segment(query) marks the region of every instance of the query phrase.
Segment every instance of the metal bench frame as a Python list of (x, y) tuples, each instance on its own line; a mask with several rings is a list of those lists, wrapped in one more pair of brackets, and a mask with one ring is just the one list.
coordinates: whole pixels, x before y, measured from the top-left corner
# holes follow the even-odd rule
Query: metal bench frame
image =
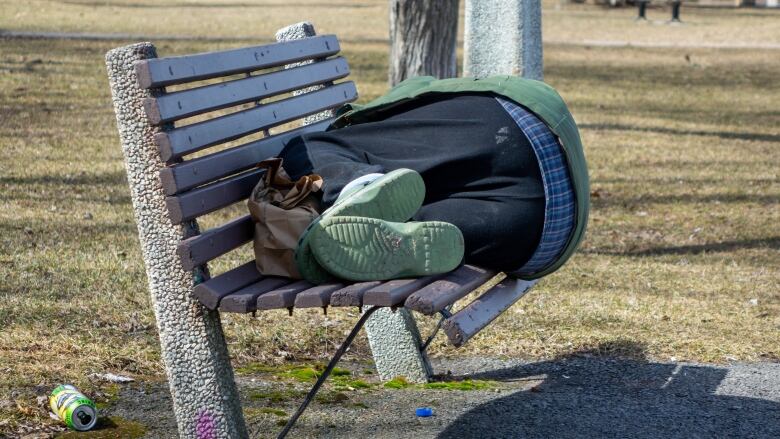
[[(262, 173), (253, 165), (278, 153), (290, 138), (301, 133), (324, 130), (333, 118), (332, 110), (358, 97), (355, 84), (344, 80), (350, 72), (345, 59), (337, 56), (340, 48), (335, 35), (315, 36), (311, 24), (301, 23), (281, 30), (276, 37), (284, 42), (224, 51), (158, 59), (152, 43), (141, 43), (112, 50), (105, 56), (134, 209), (166, 368), (181, 437), (191, 437), (214, 431), (215, 437), (247, 437), (247, 433), (221, 327), (219, 312), (253, 313), (273, 309), (320, 308), (348, 306), (381, 306), (367, 321), (366, 330), (379, 375), (386, 380), (402, 374), (412, 381), (425, 381), (431, 372), (410, 309), (426, 315), (445, 313), (444, 331), (452, 344), (459, 347), (520, 298), (536, 283), (507, 278), (452, 315), (445, 309), (493, 277), (496, 272), (466, 265), (444, 275), (413, 279), (314, 286), (305, 282), (259, 274), (253, 260), (211, 278), (206, 263), (251, 241), (254, 226), (248, 214), (201, 233), (196, 219), (247, 198)], [(259, 132), (265, 137), (192, 159), (188, 155)], [(177, 121), (239, 105), (238, 111), (186, 124)], [(270, 130), (302, 118), (301, 127), (271, 135)], [(190, 88), (166, 93), (166, 87), (193, 84)], [(198, 81), (219, 79), (223, 82), (205, 83)]]

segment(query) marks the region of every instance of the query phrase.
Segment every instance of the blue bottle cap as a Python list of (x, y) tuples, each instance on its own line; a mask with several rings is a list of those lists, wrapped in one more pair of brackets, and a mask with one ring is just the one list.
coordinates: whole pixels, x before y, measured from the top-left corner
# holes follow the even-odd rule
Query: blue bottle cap
[(421, 417), (429, 417), (433, 415), (433, 411), (431, 408), (427, 407), (423, 407), (419, 408), (416, 408), (415, 412), (416, 416)]

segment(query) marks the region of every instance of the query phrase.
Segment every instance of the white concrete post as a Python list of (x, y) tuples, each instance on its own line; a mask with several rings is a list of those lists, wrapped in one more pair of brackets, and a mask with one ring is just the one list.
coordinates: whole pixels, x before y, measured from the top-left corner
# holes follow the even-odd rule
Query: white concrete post
[[(365, 327), (375, 364), (379, 375), (382, 380), (389, 380), (401, 375), (411, 382), (427, 382), (432, 369), (424, 353), (420, 351), (421, 341), (417, 326), (410, 312), (404, 309), (399, 309), (392, 313), (388, 308), (376, 311), (367, 321)], [(302, 22), (283, 28), (276, 32), (277, 41), (285, 41), (315, 36), (316, 32), (312, 24), (308, 22)], [(305, 119), (303, 123), (310, 123), (324, 119), (322, 112), (312, 117)], [(324, 111), (324, 116), (331, 117), (332, 113)]]
[(539, 80), (543, 78), (541, 18), (541, 0), (466, 0), (465, 11), (464, 76), (486, 77), (496, 75), (514, 75)]
[(192, 290), (197, 278), (202, 280), (203, 272), (197, 269), (195, 274), (183, 269), (176, 251), (178, 243), (186, 236), (197, 231), (197, 223), (181, 226), (173, 225), (168, 218), (164, 192), (157, 173), (164, 166), (152, 137), (159, 129), (150, 125), (144, 113), (143, 99), (157, 93), (137, 87), (134, 65), (136, 61), (156, 57), (155, 47), (150, 43), (140, 43), (115, 49), (107, 53), (106, 62), (134, 212), (142, 251), (146, 266), (146, 272), (161, 345), (162, 356), (168, 379), (180, 438), (217, 439), (244, 438), (248, 436), (218, 313), (208, 310), (192, 297)]
[[(302, 22), (288, 26), (277, 31), (275, 37), (278, 42), (296, 40), (315, 36), (316, 32), (313, 25), (308, 22)], [(322, 112), (307, 116), (303, 120), (303, 125), (307, 125), (331, 118), (335, 115), (335, 111), (331, 110), (327, 110)], [(317, 85), (294, 91), (293, 94), (295, 96), (319, 90), (333, 83), (329, 82), (324, 85)], [(285, 65), (285, 69), (313, 63), (314, 59)]]

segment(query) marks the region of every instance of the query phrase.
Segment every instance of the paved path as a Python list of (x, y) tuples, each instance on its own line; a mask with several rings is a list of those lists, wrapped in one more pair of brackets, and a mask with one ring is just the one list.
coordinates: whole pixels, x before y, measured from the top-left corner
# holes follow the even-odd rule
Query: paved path
[[(476, 359), (438, 360), (434, 365), (437, 372), (499, 381), (497, 387), (483, 391), (401, 390), (376, 389), (368, 391), (347, 392), (348, 399), (333, 403), (313, 403), (289, 437), (370, 438), (600, 438), (780, 438), (780, 363), (738, 364), (723, 366), (642, 362), (577, 356), (556, 361), (531, 362)], [(111, 413), (142, 422), (151, 427), (147, 437), (161, 438), (176, 437), (165, 383), (124, 389)], [(239, 382), (242, 394), (289, 389), (285, 383), (242, 376)], [(281, 419), (272, 415), (254, 416), (254, 437), (272, 437), (281, 429), (276, 423)], [(285, 403), (260, 403), (291, 413), (301, 397), (296, 396)], [(414, 407), (433, 406), (436, 416), (430, 418), (415, 418)], [(362, 371), (367, 365), (350, 365), (351, 370)], [(259, 403), (248, 398), (244, 407)]]
[[(146, 41), (208, 41), (212, 42), (231, 41), (245, 41), (260, 42), (265, 41), (256, 37), (215, 37), (168, 35), (146, 35), (123, 33), (79, 33), (57, 32), (18, 31), (4, 30), (0, 29), (0, 38), (60, 39), (85, 40), (104, 40), (108, 41), (121, 40)], [(746, 50), (750, 49), (761, 50), (780, 50), (780, 43), (705, 43), (689, 44), (674, 42), (638, 42), (611, 40), (592, 40), (574, 41), (552, 40), (548, 39), (544, 41), (545, 45), (555, 45), (585, 47), (607, 47), (622, 48), (626, 47), (649, 48), (712, 49), (723, 49)], [(389, 40), (377, 39), (343, 39), (341, 41), (359, 43), (389, 43)]]

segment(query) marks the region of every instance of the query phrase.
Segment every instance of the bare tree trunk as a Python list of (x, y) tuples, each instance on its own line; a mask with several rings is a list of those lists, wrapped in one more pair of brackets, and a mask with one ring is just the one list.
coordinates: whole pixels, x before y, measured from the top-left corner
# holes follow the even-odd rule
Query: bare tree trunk
[(425, 75), (430, 75), (439, 78), (456, 77), (456, 43), (459, 0), (390, 0), (390, 34), (391, 44), (389, 81), (392, 86), (410, 77)]

